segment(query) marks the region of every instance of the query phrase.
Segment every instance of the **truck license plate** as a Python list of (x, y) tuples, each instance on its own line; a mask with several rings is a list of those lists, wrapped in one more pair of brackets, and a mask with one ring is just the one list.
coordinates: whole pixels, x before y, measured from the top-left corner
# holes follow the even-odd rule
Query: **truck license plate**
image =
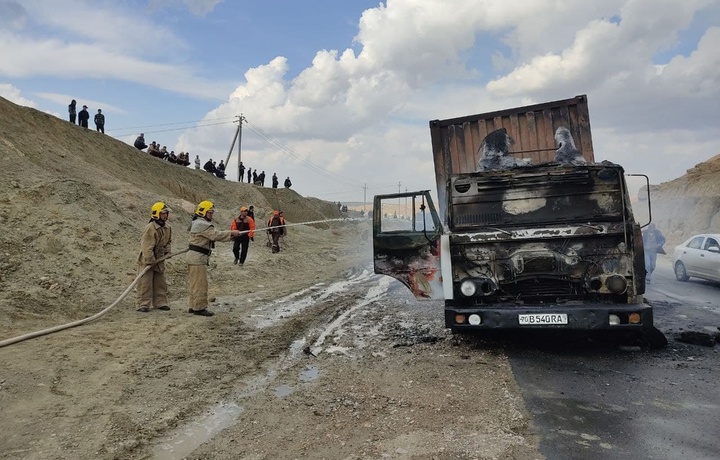
[(558, 314), (547, 313), (543, 314), (522, 314), (518, 315), (519, 323), (521, 325), (564, 325), (568, 324), (568, 319), (567, 314)]

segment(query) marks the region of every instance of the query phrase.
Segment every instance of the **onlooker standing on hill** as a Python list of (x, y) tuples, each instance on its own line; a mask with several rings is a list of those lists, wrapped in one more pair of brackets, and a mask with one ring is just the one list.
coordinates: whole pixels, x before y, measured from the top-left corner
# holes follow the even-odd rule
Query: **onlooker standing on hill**
[(69, 117), (69, 121), (73, 124), (77, 123), (76, 122), (76, 117), (77, 113), (76, 106), (76, 100), (73, 99), (69, 105), (68, 108)]
[(201, 165), (201, 160), (199, 159), (199, 155), (196, 155), (196, 157), (194, 161), (195, 169), (198, 170), (200, 169)]
[(241, 207), (239, 216), (232, 221), (231, 226), (231, 230), (237, 230), (243, 232), (234, 239), (233, 252), (235, 258), (233, 264), (243, 266), (246, 259), (250, 240), (254, 241), (254, 233), (256, 226), (253, 218), (248, 216), (248, 208), (244, 206)]
[(139, 149), (137, 150), (142, 150), (148, 147), (146, 143), (145, 142), (144, 133), (141, 133), (136, 139), (134, 143), (135, 148)]
[(247, 177), (247, 182), (250, 183), (251, 183), (252, 172), (252, 168), (248, 168)]
[(279, 180), (275, 172), (272, 177), (272, 188), (277, 189), (279, 184)]
[(238, 230), (222, 231), (216, 230), (212, 222), (214, 211), (214, 206), (212, 202), (206, 200), (199, 203), (196, 208), (190, 228), (189, 252), (187, 258), (189, 281), (189, 313), (204, 316), (213, 316), (212, 312), (208, 310), (208, 290), (207, 269), (209, 258), (216, 241), (227, 241), (240, 235)]
[(88, 107), (84, 104), (82, 109), (78, 114), (78, 119), (79, 125), (87, 129), (88, 127), (89, 117), (89, 113), (87, 110)]
[(284, 183), (284, 187), (286, 188), (290, 188), (292, 186), (292, 182), (290, 180), (289, 176), (285, 179)]
[(164, 274), (165, 267), (164, 262), (155, 262), (171, 252), (172, 231), (167, 222), (170, 210), (164, 202), (156, 202), (151, 208), (151, 219), (144, 229), (140, 241), (140, 251), (137, 261), (138, 274), (144, 270), (148, 265), (156, 264), (142, 276), (136, 286), (136, 304), (138, 312), (148, 312), (151, 307), (165, 311), (169, 310), (167, 295), (167, 285)]
[(245, 167), (242, 161), (240, 161), (238, 169), (239, 171), (239, 177), (238, 182), (243, 182), (244, 180), (244, 173), (246, 168)]
[(104, 133), (105, 116), (102, 113), (101, 108), (100, 110), (99, 108), (97, 113), (94, 117), (94, 122), (96, 126), (96, 131)]

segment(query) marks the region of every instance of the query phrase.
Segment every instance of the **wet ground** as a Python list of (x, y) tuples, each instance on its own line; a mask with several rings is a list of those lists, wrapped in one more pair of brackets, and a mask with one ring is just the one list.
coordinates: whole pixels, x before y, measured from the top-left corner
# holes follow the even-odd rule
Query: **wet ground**
[[(10, 414), (5, 425), (8, 436), (0, 445), (2, 458), (147, 459), (291, 459), (296, 458), (391, 459), (534, 459), (717, 458), (720, 447), (715, 433), (720, 432), (717, 381), (720, 347), (703, 347), (674, 340), (682, 331), (710, 331), (718, 325), (717, 284), (704, 282), (679, 283), (661, 266), (646, 297), (655, 305), (656, 325), (669, 336), (670, 346), (659, 351), (580, 338), (508, 335), (480, 340), (454, 336), (443, 328), (443, 302), (416, 302), (401, 284), (361, 268), (338, 273), (335, 280), (305, 284), (278, 297), (266, 295), (260, 283), (254, 292), (216, 298), (214, 321), (189, 321), (182, 308), (145, 318), (128, 311), (86, 330), (76, 329), (13, 349), (34, 356), (48, 355), (48, 362), (38, 362), (30, 373), (17, 359), (0, 382), (0, 401)], [(45, 400), (33, 397), (48, 384)]]
[[(258, 330), (275, 327), (321, 302), (338, 303), (340, 298), (349, 299), (329, 317), (308, 330), (261, 375), (241, 383), (235, 395), (217, 405), (201, 417), (182, 425), (155, 445), (152, 458), (169, 460), (187, 458), (290, 458), (309, 456), (332, 458), (474, 458), (481, 454), (489, 458), (540, 458), (531, 441), (536, 434), (540, 451), (547, 459), (661, 459), (674, 458), (715, 459), (720, 451), (720, 402), (716, 371), (720, 368), (720, 347), (704, 347), (676, 341), (682, 331), (710, 331), (720, 325), (715, 299), (720, 299), (720, 289), (714, 283), (696, 282), (678, 284), (667, 266), (660, 266), (646, 297), (654, 305), (656, 326), (666, 334), (670, 344), (660, 351), (620, 345), (597, 337), (505, 334), (483, 339), (454, 337), (442, 328), (442, 303), (414, 301), (399, 283), (361, 271), (349, 272), (346, 279), (330, 285), (318, 284), (256, 308), (246, 322)], [(490, 437), (462, 424), (476, 415), (478, 423), (493, 427), (493, 417), (507, 417), (506, 409), (494, 416), (487, 405), (479, 417), (473, 407), (481, 382), (487, 383), (489, 362), (507, 355), (523, 402), (531, 416), (526, 422), (516, 406), (517, 422), (509, 422), (523, 437), (510, 438), (494, 435), (501, 448), (488, 457), (487, 445), (440, 443), (425, 444), (419, 439), (433, 434), (429, 426), (419, 432), (413, 426), (390, 423), (400, 409), (406, 424), (428, 416), (436, 429), (447, 431), (447, 425), (455, 425), (455, 443), (467, 436)], [(466, 407), (443, 411), (440, 407), (452, 406), (459, 387), (464, 392), (476, 386)], [(272, 434), (289, 439), (286, 450), (268, 446)], [(383, 385), (400, 389), (401, 396), (382, 395)], [(314, 444), (304, 437), (317, 437), (320, 433), (331, 441)], [(232, 306), (238, 299), (226, 298), (218, 301)], [(446, 412), (438, 420), (437, 411)]]
[[(185, 459), (282, 459), (305, 458), (384, 459), (479, 458), (539, 459), (536, 437), (528, 434), (529, 422), (504, 353), (478, 349), (471, 343), (457, 340), (442, 327), (442, 303), (416, 303), (405, 288), (387, 277), (379, 277), (360, 269), (331, 284), (318, 284), (254, 308), (245, 321), (258, 335), (295, 321), (300, 329), (286, 351), (267, 363), (263, 374), (239, 379), (237, 389), (199, 417), (186, 421), (145, 451), (150, 458), (165, 460)], [(241, 298), (218, 298), (218, 311), (235, 309)], [(325, 304), (333, 307), (312, 323), (307, 316), (323, 310)]]
[(535, 429), (540, 436), (540, 450), (549, 460), (558, 459), (715, 459), (720, 458), (720, 396), (720, 346), (708, 347), (684, 343), (675, 340), (682, 331), (717, 332), (720, 324), (720, 289), (716, 284), (701, 281), (677, 282), (668, 266), (660, 266), (645, 296), (654, 307), (655, 325), (668, 336), (669, 346), (661, 350), (645, 350), (635, 347), (617, 347), (606, 342), (581, 340), (569, 341), (563, 338), (551, 337), (534, 344), (524, 340), (506, 341), (502, 346), (507, 352), (526, 404), (533, 416)]

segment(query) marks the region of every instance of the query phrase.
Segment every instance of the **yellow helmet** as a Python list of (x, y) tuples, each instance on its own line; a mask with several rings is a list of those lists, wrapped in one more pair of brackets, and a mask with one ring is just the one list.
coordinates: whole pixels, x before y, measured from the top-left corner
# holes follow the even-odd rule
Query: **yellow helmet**
[(151, 208), (151, 218), (154, 219), (158, 219), (160, 218), (160, 214), (164, 212), (169, 212), (171, 211), (169, 207), (163, 202), (158, 202), (154, 203)]
[(195, 215), (202, 217), (206, 217), (207, 212), (213, 210), (214, 210), (214, 204), (210, 201), (206, 200), (199, 203), (195, 211)]

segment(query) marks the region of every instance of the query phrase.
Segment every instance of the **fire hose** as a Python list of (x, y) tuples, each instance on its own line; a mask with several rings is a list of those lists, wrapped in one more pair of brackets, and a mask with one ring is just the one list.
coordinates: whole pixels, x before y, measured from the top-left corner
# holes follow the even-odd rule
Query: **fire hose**
[[(160, 262), (171, 258), (177, 255), (184, 254), (190, 250), (185, 248), (184, 250), (169, 254), (159, 259), (152, 264), (146, 266), (137, 276), (134, 280), (120, 296), (110, 305), (101, 311), (89, 317), (53, 327), (0, 341), (0, 348), (14, 344), (23, 341), (82, 325), (97, 320), (106, 314), (122, 300), (135, 286), (144, 275), (156, 264)], [(324, 220), (282, 225), (284, 227), (312, 224), (334, 221), (338, 221), (359, 220), (355, 218), (342, 218), (338, 219), (328, 219)], [(268, 227), (255, 230), (257, 231), (266, 230)], [(242, 231), (239, 233), (249, 233), (249, 231)]]
[(0, 348), (26, 340), (49, 334), (85, 324), (96, 320), (103, 316), (119, 303), (135, 286), (139, 281), (155, 264), (180, 254), (186, 253), (190, 249), (186, 249), (181, 251), (169, 254), (159, 259), (151, 265), (147, 265), (137, 276), (124, 292), (110, 305), (95, 315), (76, 321), (42, 330), (26, 334), (6, 340), (0, 341)]

